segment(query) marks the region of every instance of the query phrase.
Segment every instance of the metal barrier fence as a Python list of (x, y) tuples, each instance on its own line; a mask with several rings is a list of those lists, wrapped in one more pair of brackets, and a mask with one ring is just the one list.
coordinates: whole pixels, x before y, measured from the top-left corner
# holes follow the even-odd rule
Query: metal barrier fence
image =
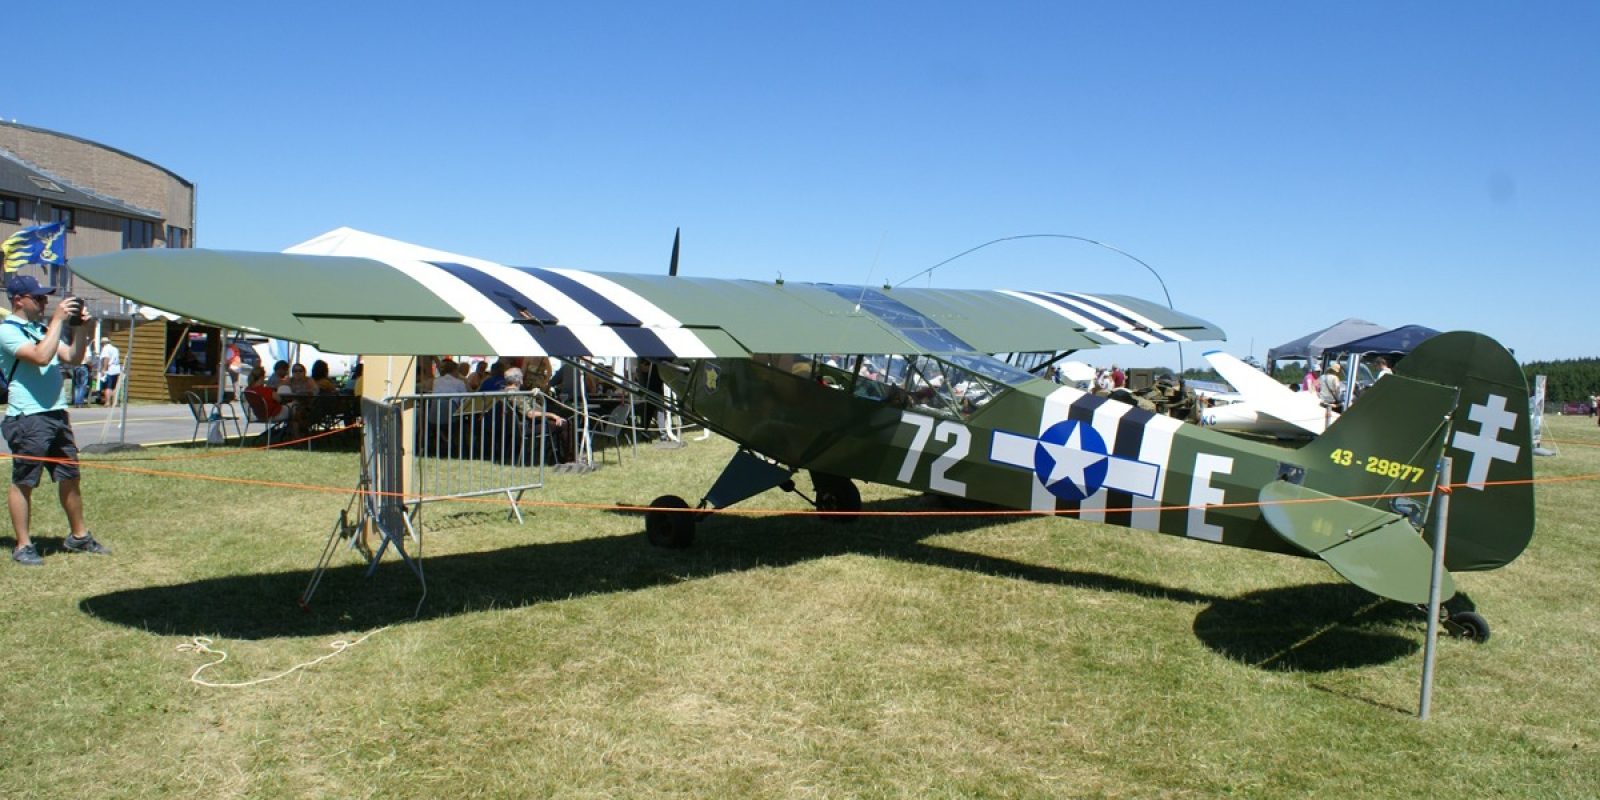
[[(592, 470), (593, 438), (611, 438), (620, 465), (623, 441), (629, 441), (637, 449), (637, 429), (630, 424), (636, 411), (635, 396), (624, 395), (610, 413), (598, 418), (590, 413), (593, 404), (581, 392), (577, 404), (550, 411), (545, 393), (534, 391), (516, 392), (401, 395), (380, 402), (362, 399), (363, 434), (361, 475), (350, 504), (340, 513), (300, 602), (307, 607), (341, 542), (364, 553), (370, 576), (391, 546), (427, 589), (420, 561), (408, 552), (407, 540), (421, 547), (420, 511), (427, 502), (504, 494), (512, 517), (523, 522), (518, 502), (526, 490), (543, 487), (546, 465), (566, 461)], [(379, 535), (379, 547), (369, 550), (366, 533), (372, 529)], [(562, 409), (577, 412), (558, 425)]]
[[(371, 440), (384, 443), (383, 452), (369, 451), (369, 469), (391, 469), (381, 465), (402, 458), (409, 459), (411, 485), (405, 489), (408, 505), (415, 506), (441, 500), (498, 495), (506, 496), (512, 515), (521, 523), (517, 502), (526, 490), (543, 487), (545, 466), (557, 458), (560, 437), (546, 409), (542, 392), (498, 392), (492, 393), (405, 395), (395, 397), (373, 411), (389, 418), (369, 428)], [(399, 423), (408, 410), (416, 413), (408, 443)]]

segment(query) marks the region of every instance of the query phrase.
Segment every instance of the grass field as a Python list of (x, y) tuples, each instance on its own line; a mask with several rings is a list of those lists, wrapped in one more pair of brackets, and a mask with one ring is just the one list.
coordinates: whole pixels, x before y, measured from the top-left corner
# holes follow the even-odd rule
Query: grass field
[[(1349, 588), (1318, 562), (1246, 552), (1067, 520), (918, 517), (868, 519), (846, 527), (794, 515), (717, 518), (702, 524), (695, 549), (670, 553), (647, 547), (638, 515), (540, 506), (518, 527), (496, 505), (460, 503), (428, 507), (423, 541), (428, 593), (417, 619), (418, 582), (392, 562), (368, 580), (353, 554), (341, 551), (309, 614), (294, 604), (356, 476), (353, 452), (226, 453), (167, 448), (104, 460), (85, 470), (90, 524), (116, 555), (102, 559), (58, 553), (63, 524), (48, 487), (41, 488), (34, 531), (47, 553), (43, 569), (0, 565), (0, 659), (7, 685), (0, 711), (0, 797), (100, 797), (1063, 797), (1593, 797), (1600, 788), (1600, 615), (1595, 598), (1600, 481), (1566, 479), (1600, 474), (1600, 433), (1589, 420), (1551, 419), (1561, 455), (1538, 460), (1540, 527), (1527, 554), (1506, 570), (1457, 576), (1459, 584), (1495, 627), (1491, 642), (1442, 641), (1432, 721), (1415, 719), (1424, 627), (1420, 613)], [(538, 502), (643, 504), (661, 492), (699, 497), (733, 449), (715, 439), (676, 451), (649, 449), (590, 475), (551, 474)], [(178, 649), (202, 635), (229, 658), (201, 676), (212, 681), (254, 681), (333, 652), (329, 643), (371, 635), (356, 646), (287, 677), (233, 689), (192, 684), (190, 673), (218, 656)], [(926, 509), (924, 498), (866, 486), (869, 509)], [(197, 479), (197, 475), (332, 487), (328, 492)], [(747, 506), (802, 511), (798, 498), (771, 492)]]

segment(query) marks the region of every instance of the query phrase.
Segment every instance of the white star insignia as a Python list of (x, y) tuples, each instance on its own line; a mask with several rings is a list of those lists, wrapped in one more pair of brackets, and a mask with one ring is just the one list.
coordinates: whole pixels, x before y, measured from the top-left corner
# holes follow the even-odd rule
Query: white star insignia
[(1044, 482), (1046, 488), (1052, 488), (1063, 480), (1070, 480), (1080, 494), (1088, 494), (1088, 482), (1085, 474), (1086, 470), (1105, 460), (1108, 456), (1082, 449), (1082, 425), (1074, 427), (1066, 443), (1058, 444), (1042, 441), (1038, 443), (1052, 459), (1053, 465), (1050, 475)]

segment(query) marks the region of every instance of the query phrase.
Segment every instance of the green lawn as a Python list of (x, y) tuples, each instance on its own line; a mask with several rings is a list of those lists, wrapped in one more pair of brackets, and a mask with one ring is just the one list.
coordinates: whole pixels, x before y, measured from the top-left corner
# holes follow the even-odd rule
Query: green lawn
[[(64, 523), (45, 486), (34, 530), (47, 552), (44, 568), (0, 567), (0, 663), (8, 680), (0, 714), (0, 797), (639, 797), (1057, 797), (1064, 796), (1593, 797), (1600, 781), (1600, 611), (1594, 599), (1600, 464), (1600, 432), (1589, 420), (1550, 419), (1562, 455), (1538, 461), (1541, 485), (1539, 531), (1524, 558), (1503, 571), (1458, 575), (1458, 583), (1495, 628), (1489, 644), (1442, 641), (1432, 721), (1415, 719), (1423, 634), (1421, 614), (1349, 587), (1318, 562), (1240, 551), (1067, 520), (919, 517), (865, 519), (847, 527), (794, 515), (712, 518), (688, 552), (648, 548), (638, 515), (605, 511), (534, 507), (525, 526), (506, 522), (503, 502), (429, 506), (422, 543), (429, 595), (413, 620), (421, 589), (405, 568), (389, 562), (368, 580), (354, 554), (341, 550), (309, 613), (294, 603), (356, 477), (354, 452), (210, 453), (176, 447), (107, 458), (86, 469), (85, 492), (93, 530), (117, 553), (105, 559), (58, 553)], [(645, 449), (591, 475), (551, 474), (536, 502), (641, 503), (668, 491), (697, 499), (733, 448), (718, 439), (675, 450)], [(218, 682), (263, 679), (369, 633), (366, 641), (316, 666), (245, 688), (205, 688), (188, 679), (210, 657), (178, 647), (204, 635), (229, 658), (202, 676)], [(898, 490), (865, 487), (870, 509), (930, 509), (931, 504)], [(800, 499), (774, 491), (747, 507), (803, 510)], [(193, 475), (327, 487), (330, 491), (201, 480)]]

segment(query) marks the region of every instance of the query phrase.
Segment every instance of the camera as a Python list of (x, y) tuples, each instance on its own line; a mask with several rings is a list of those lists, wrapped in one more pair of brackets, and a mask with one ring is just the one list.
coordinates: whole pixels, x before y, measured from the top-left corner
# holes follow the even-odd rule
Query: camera
[(83, 299), (73, 296), (68, 296), (61, 302), (68, 307), (68, 316), (66, 321), (68, 326), (77, 326), (81, 325), (83, 321), (82, 316), (84, 305)]

